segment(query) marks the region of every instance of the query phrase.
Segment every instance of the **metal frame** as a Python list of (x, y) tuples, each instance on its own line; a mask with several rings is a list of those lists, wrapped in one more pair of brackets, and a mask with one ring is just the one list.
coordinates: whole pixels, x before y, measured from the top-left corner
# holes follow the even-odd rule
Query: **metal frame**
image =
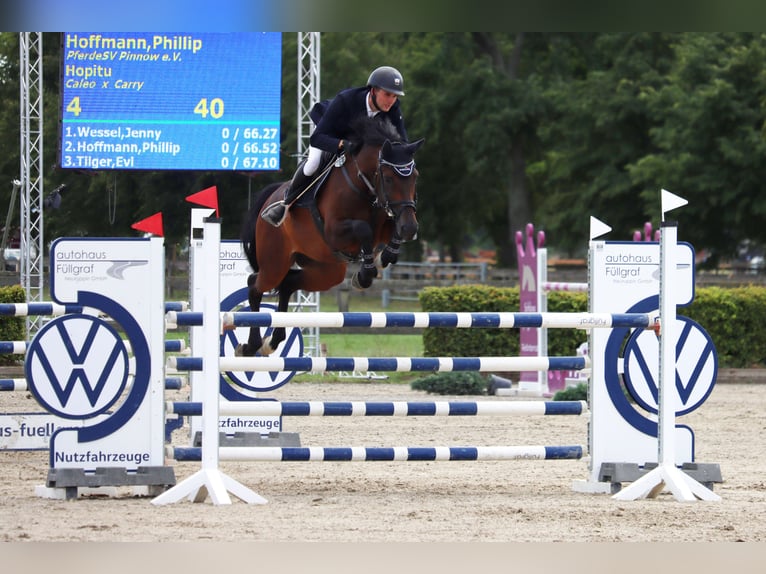
[[(20, 37), (20, 139), (21, 149), (20, 172), (21, 190), (20, 213), (20, 275), (22, 287), (25, 289), (27, 302), (41, 302), (43, 298), (43, 274), (44, 248), (43, 225), (43, 100), (42, 77), (42, 32), (21, 32)], [(27, 335), (31, 338), (36, 334), (42, 324), (42, 317), (27, 317)]]
[[(309, 115), (311, 108), (320, 98), (320, 32), (298, 32), (297, 85), (297, 155), (298, 163), (307, 152), (313, 124)], [(310, 356), (317, 357), (321, 356), (319, 328), (313, 327), (303, 330), (304, 346), (304, 354)], [(319, 311), (320, 307), (320, 294), (316, 292), (308, 292), (298, 291), (296, 294), (298, 311), (307, 308)]]

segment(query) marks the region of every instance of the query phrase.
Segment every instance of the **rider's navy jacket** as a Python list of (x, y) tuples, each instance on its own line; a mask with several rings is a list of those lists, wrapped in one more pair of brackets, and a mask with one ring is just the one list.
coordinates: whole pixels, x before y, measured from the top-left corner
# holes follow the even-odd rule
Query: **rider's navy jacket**
[[(328, 152), (337, 153), (340, 139), (348, 139), (352, 135), (350, 126), (357, 117), (368, 114), (365, 100), (370, 88), (366, 87), (350, 88), (338, 93), (334, 99), (317, 103), (311, 110), (310, 116), (317, 125), (310, 137), (310, 145)], [(404, 142), (408, 141), (403, 119), (400, 109), (400, 104), (398, 99), (388, 112), (379, 112), (376, 117), (386, 117), (397, 130)]]

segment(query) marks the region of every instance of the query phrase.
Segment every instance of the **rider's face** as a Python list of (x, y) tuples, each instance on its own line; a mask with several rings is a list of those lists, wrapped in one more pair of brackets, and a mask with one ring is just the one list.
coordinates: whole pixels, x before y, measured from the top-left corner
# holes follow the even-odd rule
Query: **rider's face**
[(379, 88), (373, 88), (373, 101), (381, 112), (388, 112), (397, 100), (397, 95)]

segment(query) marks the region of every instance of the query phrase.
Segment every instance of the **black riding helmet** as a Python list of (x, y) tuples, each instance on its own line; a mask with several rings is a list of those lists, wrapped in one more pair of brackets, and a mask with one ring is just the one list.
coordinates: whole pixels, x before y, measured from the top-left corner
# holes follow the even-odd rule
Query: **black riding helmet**
[(379, 88), (399, 96), (404, 96), (405, 94), (403, 90), (404, 84), (403, 78), (400, 72), (395, 68), (387, 66), (381, 66), (372, 71), (368, 79), (367, 86)]

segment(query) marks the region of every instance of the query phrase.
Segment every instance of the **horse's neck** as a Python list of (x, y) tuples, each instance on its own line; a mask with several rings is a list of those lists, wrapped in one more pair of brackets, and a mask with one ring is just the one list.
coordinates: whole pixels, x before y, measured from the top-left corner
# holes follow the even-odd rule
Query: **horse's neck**
[(360, 172), (372, 180), (373, 177), (377, 170), (380, 146), (363, 146), (357, 155), (353, 157), (354, 169), (359, 172)]
[(380, 146), (376, 146), (364, 144), (361, 148), (355, 157), (357, 161), (361, 164), (363, 163), (367, 165), (376, 165), (380, 149)]

